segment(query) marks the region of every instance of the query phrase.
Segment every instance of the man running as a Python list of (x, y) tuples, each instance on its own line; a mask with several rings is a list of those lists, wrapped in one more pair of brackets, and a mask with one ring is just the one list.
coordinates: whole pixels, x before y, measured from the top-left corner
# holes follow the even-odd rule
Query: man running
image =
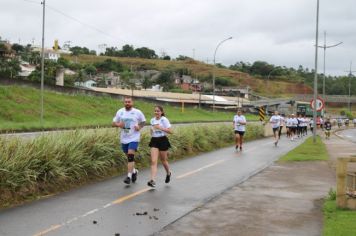
[(279, 112), (277, 111), (275, 111), (273, 116), (270, 119), (270, 121), (272, 128), (274, 136), (274, 141), (275, 139), (274, 145), (277, 146), (279, 139), (279, 132), (281, 121), (281, 117), (279, 116)]
[(330, 134), (332, 126), (332, 125), (329, 118), (328, 118), (324, 124), (325, 128), (325, 131), (326, 139), (330, 139)]
[(138, 172), (135, 168), (135, 153), (137, 150), (140, 139), (140, 131), (145, 124), (146, 119), (143, 113), (139, 110), (133, 107), (133, 101), (131, 97), (124, 97), (124, 107), (117, 111), (112, 124), (115, 127), (121, 128), (121, 137), (120, 135), (121, 146), (123, 151), (127, 157), (128, 161), (127, 167), (128, 171), (127, 177), (123, 180), (125, 184), (135, 183), (137, 179)]
[(236, 144), (235, 148), (237, 151), (240, 147), (240, 151), (242, 151), (242, 149), (243, 137), (246, 129), (245, 128), (247, 122), (245, 116), (243, 115), (242, 114), (241, 110), (238, 110), (237, 113), (238, 114), (234, 116), (233, 121), (234, 130), (235, 136), (235, 144)]

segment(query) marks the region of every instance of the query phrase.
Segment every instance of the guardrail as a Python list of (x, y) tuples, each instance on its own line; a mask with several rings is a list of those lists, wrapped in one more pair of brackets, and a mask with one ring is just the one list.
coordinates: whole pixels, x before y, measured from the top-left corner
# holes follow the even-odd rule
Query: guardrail
[(347, 170), (348, 163), (356, 163), (356, 156), (351, 156), (353, 157), (341, 157), (337, 159), (337, 170), (336, 168), (337, 183), (336, 198), (337, 206), (341, 208), (347, 208), (351, 209), (356, 210), (356, 174), (352, 173), (348, 173)]

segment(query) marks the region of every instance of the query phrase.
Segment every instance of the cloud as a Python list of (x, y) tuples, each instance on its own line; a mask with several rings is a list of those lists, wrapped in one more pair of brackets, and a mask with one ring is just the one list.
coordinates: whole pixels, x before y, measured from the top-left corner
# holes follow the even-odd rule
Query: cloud
[[(136, 47), (146, 46), (153, 49), (158, 53), (163, 50), (173, 57), (180, 55), (193, 56), (193, 49), (195, 53), (195, 58), (203, 61), (212, 60), (214, 51), (218, 43), (231, 35), (233, 39), (221, 45), (217, 54), (217, 61), (229, 65), (241, 60), (252, 62), (258, 60), (264, 60), (272, 64), (296, 68), (300, 65), (310, 68), (314, 68), (314, 55), (316, 12), (316, 0), (204, 0), (154, 0), (146, 1), (132, 0), (128, 1), (120, 0), (80, 0), (72, 1), (68, 0), (54, 1), (46, 0), (48, 7), (46, 14), (46, 46), (52, 45), (55, 39), (59, 39), (60, 45), (69, 40), (74, 45), (85, 46), (98, 51), (98, 44), (121, 47), (125, 44), (130, 44)], [(356, 20), (356, 3), (352, 0), (344, 0), (340, 2), (329, 0), (320, 0), (320, 43), (323, 44), (323, 31), (327, 30), (327, 44), (332, 44), (343, 41), (339, 47), (327, 50), (327, 72), (334, 74), (344, 74), (344, 69), (356, 54), (356, 34), (355, 30)], [(0, 26), (0, 36), (15, 42), (30, 43), (34, 37), (36, 44), (40, 44), (41, 34), (42, 8), (39, 0), (2, 0), (0, 10), (0, 21), (7, 23)], [(318, 57), (322, 58), (322, 49)]]

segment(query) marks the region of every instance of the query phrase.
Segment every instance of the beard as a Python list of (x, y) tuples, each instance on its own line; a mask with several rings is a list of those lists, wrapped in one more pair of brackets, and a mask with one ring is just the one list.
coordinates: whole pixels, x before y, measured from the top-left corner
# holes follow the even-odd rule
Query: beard
[(125, 105), (125, 109), (128, 110), (130, 110), (132, 107), (132, 105), (127, 105), (129, 104)]

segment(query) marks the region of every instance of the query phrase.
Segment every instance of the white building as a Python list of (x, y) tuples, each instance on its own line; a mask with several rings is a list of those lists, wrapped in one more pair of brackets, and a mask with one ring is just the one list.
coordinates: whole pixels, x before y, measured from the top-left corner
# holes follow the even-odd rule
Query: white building
[(96, 85), (96, 81), (92, 80), (87, 80), (89, 81), (79, 82), (75, 82), (75, 86), (80, 87), (84, 87), (89, 88), (96, 87), (97, 83)]
[(29, 63), (25, 62), (21, 62), (20, 65), (21, 70), (18, 74), (18, 76), (23, 77), (28, 77), (34, 70), (35, 72), (36, 66), (34, 65), (30, 65)]

